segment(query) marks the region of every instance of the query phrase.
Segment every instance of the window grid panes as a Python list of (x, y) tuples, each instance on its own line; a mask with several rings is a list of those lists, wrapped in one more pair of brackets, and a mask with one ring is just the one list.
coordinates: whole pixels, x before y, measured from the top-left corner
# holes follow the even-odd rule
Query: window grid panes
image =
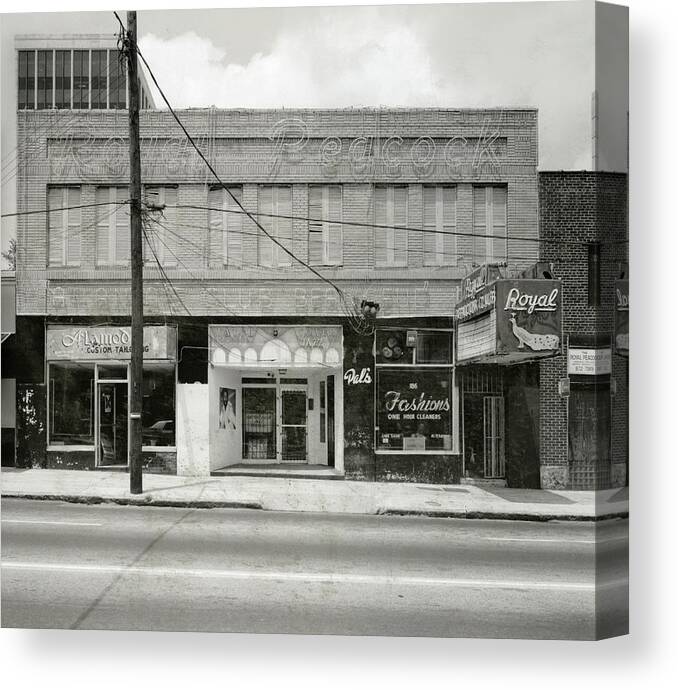
[(19, 51), (18, 58), (18, 105), (19, 109), (35, 109), (35, 51)]
[(73, 108), (78, 109), (89, 109), (89, 51), (83, 50), (74, 50), (73, 55)]
[(38, 109), (49, 109), (53, 107), (53, 50), (39, 50), (37, 53), (37, 105)]
[(71, 107), (71, 51), (63, 50), (57, 50), (55, 53), (55, 107), (58, 109), (67, 109)]
[(91, 83), (91, 109), (107, 109), (107, 50), (93, 50), (91, 53), (91, 70), (92, 74)]

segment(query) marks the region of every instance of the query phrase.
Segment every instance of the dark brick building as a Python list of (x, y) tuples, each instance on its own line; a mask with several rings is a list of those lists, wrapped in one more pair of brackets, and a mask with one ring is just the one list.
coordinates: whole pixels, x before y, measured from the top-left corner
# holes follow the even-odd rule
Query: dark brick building
[[(615, 283), (622, 278), (627, 278), (628, 249), (627, 216), (627, 175), (621, 172), (539, 172), (540, 258), (553, 265), (553, 273), (563, 282), (563, 354), (540, 363), (540, 453), (542, 486), (550, 488), (599, 489), (624, 485), (627, 480), (628, 454), (628, 357), (618, 353), (614, 343), (614, 324), (617, 307)], [(558, 387), (567, 387), (569, 378), (569, 396)], [(582, 359), (588, 359), (589, 365), (581, 366)]]

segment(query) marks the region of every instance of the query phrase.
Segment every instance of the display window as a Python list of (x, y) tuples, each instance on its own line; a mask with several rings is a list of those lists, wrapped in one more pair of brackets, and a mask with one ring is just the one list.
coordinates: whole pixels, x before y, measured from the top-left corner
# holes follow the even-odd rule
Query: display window
[(94, 442), (94, 398), (95, 364), (64, 362), (49, 364), (49, 444), (61, 446), (92, 446)]
[(453, 362), (452, 332), (448, 330), (418, 329), (378, 329), (375, 335), (376, 373), (375, 445), (377, 452), (454, 454), (456, 445), (455, 432), (456, 397)]

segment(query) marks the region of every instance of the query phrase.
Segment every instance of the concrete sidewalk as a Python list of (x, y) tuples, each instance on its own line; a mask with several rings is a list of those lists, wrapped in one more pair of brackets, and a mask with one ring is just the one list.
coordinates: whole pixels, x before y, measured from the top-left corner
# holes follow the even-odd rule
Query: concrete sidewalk
[(201, 478), (146, 474), (143, 479), (144, 493), (136, 496), (129, 493), (129, 474), (118, 472), (2, 468), (1, 477), (1, 496), (94, 503), (107, 502), (130, 505), (182, 506), (199, 508), (232, 507), (282, 511), (399, 515), (421, 515), (443, 517), (543, 520), (593, 520), (628, 515), (628, 488), (594, 492), (515, 489), (461, 485), (433, 485), (417, 484), (235, 476)]

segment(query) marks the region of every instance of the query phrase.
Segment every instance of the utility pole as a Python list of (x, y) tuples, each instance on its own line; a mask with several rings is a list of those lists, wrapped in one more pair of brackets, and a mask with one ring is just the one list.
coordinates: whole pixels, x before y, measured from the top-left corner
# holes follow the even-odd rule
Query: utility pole
[(141, 180), (139, 123), (139, 91), (137, 45), (137, 20), (136, 11), (127, 11), (127, 45), (130, 176), (129, 193), (130, 197), (131, 273), (131, 353), (129, 414), (130, 436), (129, 458), (130, 462), (130, 491), (133, 495), (142, 493), (142, 421), (143, 340), (143, 274)]

